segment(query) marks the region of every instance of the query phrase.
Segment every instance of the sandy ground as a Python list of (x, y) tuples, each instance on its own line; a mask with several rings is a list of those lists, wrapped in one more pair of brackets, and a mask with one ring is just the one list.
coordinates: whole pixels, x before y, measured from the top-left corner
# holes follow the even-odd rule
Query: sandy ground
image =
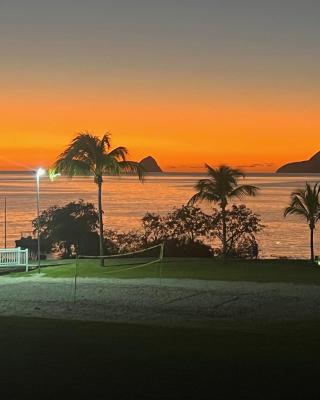
[(70, 279), (55, 279), (37, 276), (15, 278), (8, 276), (0, 276), (0, 315), (21, 316), (123, 322), (137, 322), (162, 324), (183, 323), (205, 323), (219, 319), (228, 321), (241, 320), (269, 321), (290, 320), (320, 319), (320, 287), (315, 285), (299, 285), (283, 283), (234, 282), (193, 280), (157, 279), (122, 280), (118, 279), (96, 279), (82, 278), (77, 281), (76, 299), (74, 295), (74, 281)]

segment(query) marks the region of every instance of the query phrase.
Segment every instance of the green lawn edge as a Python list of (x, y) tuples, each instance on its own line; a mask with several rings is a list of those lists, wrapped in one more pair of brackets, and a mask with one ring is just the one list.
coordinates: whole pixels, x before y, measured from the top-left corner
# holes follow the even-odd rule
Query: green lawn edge
[[(95, 278), (144, 279), (149, 278), (158, 279), (187, 279), (210, 280), (262, 282), (278, 282), (300, 284), (309, 284), (320, 285), (320, 267), (316, 264), (306, 260), (256, 260), (252, 261), (244, 260), (238, 260), (225, 262), (210, 259), (170, 258), (161, 262), (145, 266), (133, 265), (113, 266), (109, 264), (102, 268), (97, 260), (80, 260), (77, 266), (77, 278)], [(68, 278), (73, 279), (76, 272), (76, 266), (75, 262), (70, 262), (65, 264), (57, 263), (56, 266), (41, 267), (41, 277), (56, 278)], [(9, 276), (22, 277), (35, 276), (39, 272), (35, 269), (27, 273), (13, 273)]]

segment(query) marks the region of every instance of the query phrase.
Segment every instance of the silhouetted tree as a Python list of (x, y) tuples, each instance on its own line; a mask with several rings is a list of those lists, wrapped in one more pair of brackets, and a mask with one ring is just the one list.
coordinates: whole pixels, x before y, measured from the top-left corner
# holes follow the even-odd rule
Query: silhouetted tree
[[(153, 213), (147, 213), (142, 219), (142, 229), (137, 231), (121, 232), (111, 230), (105, 231), (106, 245), (112, 254), (129, 252), (146, 248), (156, 244), (165, 243), (165, 256), (194, 257), (209, 257), (222, 254), (221, 247), (214, 249), (215, 240), (223, 241), (223, 233), (222, 212), (214, 208), (212, 216), (202, 212), (200, 208), (189, 206), (182, 206), (171, 211), (163, 216)], [(227, 250), (227, 255), (232, 257), (253, 258), (258, 257), (258, 245), (255, 237), (256, 233), (263, 229), (259, 216), (243, 205), (235, 206), (225, 212), (225, 221), (228, 233), (226, 238)]]
[(113, 254), (133, 252), (141, 249), (145, 248), (145, 242), (144, 237), (142, 232), (131, 230), (127, 232), (120, 232), (112, 229), (108, 229), (104, 231), (105, 242), (105, 246), (109, 254)]
[[(55, 248), (62, 253), (63, 257), (71, 257), (74, 249), (76, 252), (88, 255), (96, 255), (99, 249), (99, 236), (97, 231), (98, 227), (98, 212), (92, 203), (86, 203), (82, 200), (76, 202), (72, 202), (62, 207), (54, 206), (49, 208), (41, 213), (39, 219), (41, 236), (43, 240), (50, 242), (52, 248)], [(36, 229), (38, 219), (34, 219), (32, 223)]]
[(147, 213), (142, 219), (145, 244), (151, 244), (165, 242), (165, 256), (196, 257), (209, 257), (213, 255), (209, 244), (202, 243), (204, 238), (210, 229), (211, 220), (209, 216), (202, 212), (200, 208), (185, 205), (175, 209), (163, 217), (157, 214)]
[(220, 206), (222, 215), (222, 240), (223, 248), (222, 253), (225, 260), (227, 253), (227, 237), (226, 210), (227, 206), (230, 200), (236, 198), (242, 198), (245, 196), (255, 196), (258, 190), (257, 186), (247, 185), (239, 185), (238, 182), (241, 177), (244, 179), (245, 175), (241, 170), (232, 168), (226, 165), (222, 165), (216, 169), (206, 164), (205, 165), (207, 169), (208, 178), (199, 180), (195, 187), (197, 192), (189, 201), (188, 205), (193, 205), (198, 202), (203, 201), (211, 203), (216, 203)]
[(284, 218), (288, 215), (297, 215), (303, 217), (307, 222), (309, 226), (310, 232), (310, 257), (313, 262), (314, 260), (314, 232), (317, 222), (320, 218), (320, 185), (318, 182), (312, 186), (307, 182), (304, 189), (298, 189), (291, 193), (291, 198), (289, 206), (284, 210)]
[(164, 216), (152, 213), (147, 213), (142, 219), (142, 230), (138, 231), (130, 231), (126, 233), (118, 232), (111, 230), (105, 231), (106, 245), (115, 252), (123, 253), (141, 249), (160, 243), (165, 242), (165, 256), (180, 256), (209, 257), (213, 255), (210, 246), (201, 241), (205, 238), (206, 232), (210, 229), (211, 217), (203, 213), (199, 208), (187, 206), (183, 206), (180, 208), (175, 209)]
[(142, 222), (145, 238), (146, 236), (148, 242), (159, 242), (168, 239), (178, 239), (187, 243), (193, 243), (199, 239), (199, 237), (204, 236), (210, 227), (210, 217), (201, 211), (201, 209), (196, 207), (183, 205), (180, 208), (176, 208), (163, 217), (156, 214), (148, 213), (142, 218)]
[[(76, 176), (94, 176), (94, 181), (98, 187), (99, 233), (100, 231), (100, 256), (104, 256), (103, 221), (102, 194), (103, 175), (114, 175), (118, 176), (126, 174), (137, 174), (141, 181), (143, 177), (143, 171), (138, 162), (127, 161), (126, 157), (128, 153), (127, 148), (122, 146), (111, 150), (110, 138), (110, 134), (105, 134), (102, 139), (87, 132), (78, 134), (67, 147), (63, 153), (59, 156), (54, 165), (54, 171), (71, 177)], [(103, 265), (103, 258), (100, 263)]]
[[(224, 214), (227, 234), (225, 239), (226, 247), (226, 254), (228, 257), (251, 258), (258, 258), (258, 245), (255, 234), (259, 232), (265, 227), (261, 223), (260, 217), (244, 205), (233, 205), (231, 209), (227, 209)], [(209, 234), (210, 237), (219, 239), (223, 244), (224, 236), (222, 214), (222, 212), (214, 208), (212, 216), (212, 228)]]

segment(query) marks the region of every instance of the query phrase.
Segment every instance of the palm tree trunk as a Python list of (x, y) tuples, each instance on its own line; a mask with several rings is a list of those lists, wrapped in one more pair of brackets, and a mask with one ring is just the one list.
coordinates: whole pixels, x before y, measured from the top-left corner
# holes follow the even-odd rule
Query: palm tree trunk
[(311, 257), (311, 261), (314, 261), (314, 227), (312, 226), (310, 226), (310, 243)]
[(222, 243), (223, 259), (224, 263), (226, 261), (227, 251), (227, 237), (226, 218), (226, 211), (224, 206), (222, 206), (222, 225), (223, 229), (222, 236)]
[[(96, 184), (98, 184), (98, 205), (99, 225), (99, 241), (100, 257), (104, 256), (104, 235), (103, 218), (102, 199), (102, 182), (100, 181)], [(100, 265), (104, 267), (104, 260), (105, 259), (101, 258)]]

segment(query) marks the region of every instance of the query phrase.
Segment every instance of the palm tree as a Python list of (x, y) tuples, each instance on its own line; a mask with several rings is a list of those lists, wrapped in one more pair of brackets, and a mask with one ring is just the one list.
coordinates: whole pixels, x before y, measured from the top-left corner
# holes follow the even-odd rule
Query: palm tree
[(238, 185), (239, 178), (244, 178), (245, 174), (241, 170), (232, 168), (226, 165), (222, 165), (217, 168), (213, 168), (207, 164), (205, 164), (208, 174), (208, 178), (199, 180), (195, 186), (197, 192), (189, 201), (188, 205), (193, 205), (200, 201), (205, 201), (211, 203), (216, 203), (220, 206), (223, 228), (222, 242), (223, 248), (223, 257), (226, 258), (227, 254), (227, 237), (226, 214), (226, 209), (230, 199), (237, 198), (241, 198), (244, 196), (255, 196), (259, 189), (257, 187), (250, 185)]
[[(124, 147), (118, 147), (111, 150), (110, 138), (110, 134), (105, 134), (102, 139), (87, 132), (84, 132), (77, 135), (60, 155), (54, 164), (53, 170), (57, 173), (64, 174), (71, 177), (76, 176), (94, 176), (94, 181), (98, 187), (98, 208), (99, 218), (100, 248), (100, 257), (104, 256), (103, 223), (102, 193), (103, 175), (114, 175), (118, 176), (128, 174), (137, 174), (139, 179), (143, 181), (143, 170), (139, 163), (125, 160), (129, 150)], [(100, 263), (103, 265), (103, 258)]]
[(291, 193), (291, 200), (289, 205), (284, 211), (284, 218), (288, 215), (297, 215), (305, 218), (309, 225), (310, 231), (310, 248), (311, 256), (310, 254), (311, 261), (314, 261), (314, 232), (317, 221), (320, 219), (320, 184), (317, 183), (312, 186), (307, 182), (304, 189), (298, 189)]

